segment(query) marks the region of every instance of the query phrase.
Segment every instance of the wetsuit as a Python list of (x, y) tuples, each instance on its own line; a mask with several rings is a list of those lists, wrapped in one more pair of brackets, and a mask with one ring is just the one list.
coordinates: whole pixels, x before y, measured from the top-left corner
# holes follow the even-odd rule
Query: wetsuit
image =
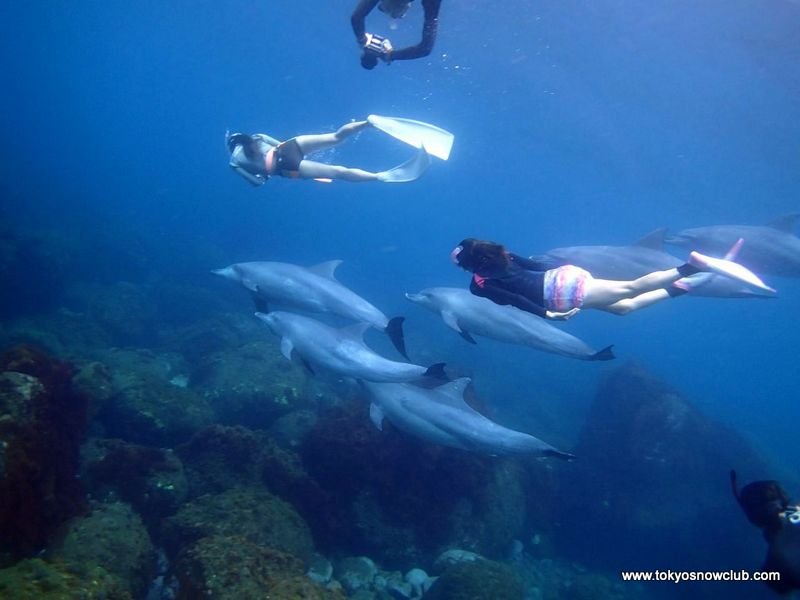
[[(299, 176), (300, 162), (304, 159), (304, 155), (295, 137), (282, 142), (263, 134), (256, 134), (250, 137), (256, 144), (256, 151), (249, 156), (241, 143), (234, 146), (231, 155), (230, 166), (254, 185), (261, 185), (272, 175), (295, 178)], [(266, 171), (265, 158), (270, 149), (274, 149), (273, 158), (273, 164), (271, 172)]]
[(762, 567), (763, 571), (771, 572), (778, 571), (781, 575), (780, 580), (766, 582), (770, 587), (781, 594), (787, 594), (792, 591), (800, 589), (800, 522), (791, 522), (785, 513), (781, 518), (781, 524), (779, 528), (771, 530), (765, 529), (764, 536), (768, 544), (768, 549), (765, 562)]
[(473, 275), (469, 290), (475, 295), (485, 297), (500, 305), (511, 305), (541, 317), (545, 318), (547, 310), (544, 298), (544, 284), (545, 272), (561, 265), (556, 264), (540, 262), (509, 253), (511, 264), (501, 272), (476, 271)]
[[(424, 12), (424, 21), (421, 41), (416, 45), (394, 50), (390, 54), (390, 60), (409, 60), (428, 56), (433, 49), (438, 29), (438, 17), (441, 0), (421, 0)], [(380, 0), (360, 0), (351, 17), (351, 25), (359, 44), (363, 47), (366, 43), (366, 37), (365, 20), (367, 16), (378, 4)]]

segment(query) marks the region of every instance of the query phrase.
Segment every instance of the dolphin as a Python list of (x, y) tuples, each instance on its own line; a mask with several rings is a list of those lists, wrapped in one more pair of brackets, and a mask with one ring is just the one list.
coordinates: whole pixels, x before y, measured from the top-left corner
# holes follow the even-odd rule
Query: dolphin
[(780, 217), (765, 225), (760, 226), (746, 225), (721, 225), (684, 229), (665, 239), (665, 243), (695, 250), (709, 254), (722, 253), (741, 237), (745, 240), (737, 261), (744, 266), (759, 274), (792, 277), (800, 277), (800, 239), (793, 233), (800, 217), (800, 213), (792, 213)]
[(269, 312), (267, 302), (273, 302), (283, 306), (319, 313), (331, 313), (360, 322), (366, 322), (376, 329), (386, 333), (399, 353), (407, 359), (402, 325), (404, 317), (389, 318), (376, 307), (336, 280), (334, 271), (343, 261), (333, 260), (308, 268), (284, 262), (254, 262), (236, 263), (222, 269), (212, 270), (213, 273), (238, 282), (253, 293), (257, 309), (261, 312)]
[(367, 347), (363, 340), (363, 332), (371, 326), (367, 323), (360, 323), (337, 329), (305, 316), (282, 311), (275, 311), (268, 313), (255, 312), (255, 316), (263, 321), (273, 333), (281, 337), (280, 349), (283, 355), (291, 360), (293, 354), (297, 355), (313, 373), (313, 365), (322, 367), (339, 375), (370, 381), (385, 382), (406, 382), (418, 380), (425, 376), (444, 378), (444, 363), (437, 363), (428, 368), (412, 364), (392, 361), (379, 355)]
[[(549, 250), (537, 260), (558, 265), (572, 264), (588, 271), (596, 278), (622, 281), (633, 280), (652, 272), (674, 268), (686, 262), (663, 250), (666, 228), (660, 228), (646, 235), (633, 244), (626, 246), (612, 246), (604, 245), (563, 247)], [(704, 284), (692, 287), (689, 293), (694, 296), (726, 298), (762, 298), (766, 296), (735, 280), (717, 275), (710, 275), (704, 279)], [(728, 244), (719, 255), (724, 254), (732, 244)]]
[(581, 340), (551, 325), (541, 318), (512, 306), (501, 306), (486, 298), (476, 296), (466, 289), (443, 287), (426, 288), (417, 294), (405, 294), (407, 299), (440, 314), (446, 324), (471, 343), (476, 343), (471, 334), (475, 334), (502, 342), (533, 347), (539, 350), (582, 360), (609, 360), (614, 358), (611, 345), (596, 352)]
[(561, 451), (531, 435), (506, 428), (485, 417), (470, 407), (463, 399), (464, 390), (470, 382), (470, 378), (459, 378), (430, 390), (405, 383), (383, 383), (361, 382), (371, 399), (370, 418), (378, 429), (382, 431), (384, 418), (401, 430), (416, 437), (441, 445), (489, 455), (520, 455), (574, 459), (573, 455)]

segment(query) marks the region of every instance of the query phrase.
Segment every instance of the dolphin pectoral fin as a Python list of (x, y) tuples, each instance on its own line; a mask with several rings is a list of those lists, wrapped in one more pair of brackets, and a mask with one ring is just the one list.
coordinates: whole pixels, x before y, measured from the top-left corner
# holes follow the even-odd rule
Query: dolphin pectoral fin
[(319, 276), (336, 281), (335, 272), (338, 267), (343, 261), (341, 260), (331, 260), (309, 267), (308, 270)]
[(258, 292), (258, 286), (252, 279), (246, 278), (242, 278), (241, 283), (245, 288), (253, 292)]
[(308, 372), (312, 375), (316, 375), (316, 374), (310, 363), (305, 359), (301, 359), (301, 361), (304, 366)]
[(471, 344), (475, 344), (476, 345), (477, 343), (468, 331), (464, 330), (463, 329), (460, 333), (461, 337)]
[(252, 299), (256, 308), (258, 312), (265, 313), (269, 313), (269, 308), (267, 300), (259, 294), (257, 288), (256, 291), (252, 292)]
[(441, 312), (442, 318), (446, 324), (460, 334), (462, 333), (462, 330), (458, 323), (456, 315), (451, 311), (445, 310)]
[(766, 226), (788, 233), (793, 233), (797, 225), (798, 219), (800, 219), (800, 213), (790, 213), (777, 218), (769, 222)]
[(385, 329), (386, 334), (387, 334), (395, 347), (400, 354), (407, 359), (409, 359), (405, 347), (404, 334), (402, 329), (402, 325), (406, 317), (399, 316), (390, 319)]
[(577, 457), (570, 453), (560, 451), (554, 448), (546, 450), (540, 455), (544, 458), (548, 458), (551, 457), (558, 458), (563, 460), (572, 461), (577, 459)]
[(370, 419), (375, 426), (378, 430), (383, 431), (383, 423), (384, 415), (383, 411), (379, 406), (371, 402), (369, 411)]
[(281, 352), (286, 359), (291, 360), (292, 358), (293, 345), (290, 339), (284, 336), (281, 341), (280, 348)]
[(611, 360), (616, 358), (613, 352), (613, 345), (610, 345), (593, 354), (589, 358), (589, 360), (598, 361), (602, 361)]

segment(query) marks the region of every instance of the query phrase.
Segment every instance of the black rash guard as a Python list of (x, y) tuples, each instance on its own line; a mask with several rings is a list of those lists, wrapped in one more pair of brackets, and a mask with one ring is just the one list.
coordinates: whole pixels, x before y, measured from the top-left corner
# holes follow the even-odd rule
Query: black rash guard
[[(427, 56), (432, 52), (438, 29), (438, 17), (441, 0), (421, 0), (424, 12), (424, 21), (421, 40), (419, 44), (391, 51), (391, 60), (409, 60)], [(380, 0), (360, 0), (351, 17), (351, 25), (359, 44), (363, 47), (366, 42), (365, 18), (376, 7)]]
[(485, 297), (500, 305), (511, 305), (546, 319), (546, 309), (543, 296), (544, 284), (544, 275), (547, 270), (560, 266), (560, 264), (540, 262), (509, 253), (511, 264), (503, 272), (487, 272), (475, 271), (470, 286), (470, 291), (475, 295)]

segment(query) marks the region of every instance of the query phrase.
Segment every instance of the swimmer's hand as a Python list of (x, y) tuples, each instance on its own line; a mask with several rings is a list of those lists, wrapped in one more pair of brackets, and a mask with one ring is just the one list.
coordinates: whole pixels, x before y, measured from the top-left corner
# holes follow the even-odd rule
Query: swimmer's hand
[(565, 312), (560, 312), (546, 311), (545, 315), (547, 319), (552, 320), (562, 320), (566, 321), (578, 313), (581, 309), (577, 307)]

